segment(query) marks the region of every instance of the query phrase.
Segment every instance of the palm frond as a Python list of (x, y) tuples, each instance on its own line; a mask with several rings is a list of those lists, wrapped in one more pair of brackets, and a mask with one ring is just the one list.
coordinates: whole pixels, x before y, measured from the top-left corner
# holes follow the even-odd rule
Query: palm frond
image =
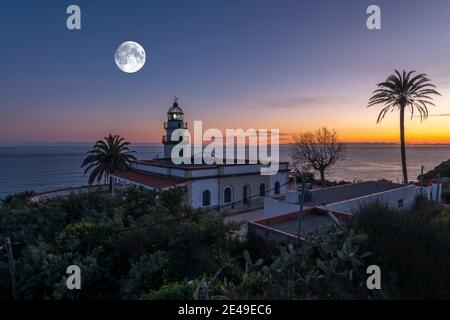
[(432, 95), (441, 95), (435, 90), (436, 86), (432, 84), (426, 74), (416, 74), (416, 71), (402, 72), (394, 69), (394, 74), (389, 76), (384, 82), (378, 83), (369, 100), (367, 107), (371, 107), (377, 105), (382, 105), (383, 107), (380, 112), (377, 119), (377, 123), (381, 122), (389, 111), (393, 111), (397, 109), (406, 108), (410, 111), (412, 118), (415, 112), (418, 112), (422, 121), (428, 117), (428, 106), (436, 106), (432, 101)]
[(90, 184), (94, 183), (94, 181), (101, 182), (103, 178), (108, 179), (111, 173), (115, 171), (127, 170), (129, 166), (130, 162), (137, 160), (133, 153), (136, 151), (131, 151), (129, 147), (131, 144), (118, 135), (114, 135), (110, 134), (102, 139), (104, 140), (97, 140), (92, 149), (93, 150), (88, 151), (86, 157), (80, 166), (85, 169), (83, 174), (86, 174), (92, 170), (88, 182)]

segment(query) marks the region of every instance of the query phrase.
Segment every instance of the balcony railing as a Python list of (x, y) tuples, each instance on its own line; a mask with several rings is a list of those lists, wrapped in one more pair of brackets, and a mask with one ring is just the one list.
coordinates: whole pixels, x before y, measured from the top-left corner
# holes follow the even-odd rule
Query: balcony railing
[(179, 140), (178, 141), (170, 139), (171, 138), (165, 135), (163, 136), (162, 137), (162, 142), (163, 144), (167, 143), (171, 143), (175, 144), (182, 141), (183, 139), (183, 137), (179, 137)]
[[(178, 126), (174, 127), (176, 128), (187, 129), (187, 122), (180, 122), (179, 121)], [(164, 122), (164, 128), (167, 129), (168, 129), (168, 122)]]

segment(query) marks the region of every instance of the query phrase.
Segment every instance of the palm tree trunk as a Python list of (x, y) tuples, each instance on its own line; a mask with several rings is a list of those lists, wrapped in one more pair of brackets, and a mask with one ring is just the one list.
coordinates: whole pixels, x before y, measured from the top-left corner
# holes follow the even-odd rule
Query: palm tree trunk
[(406, 185), (408, 182), (408, 178), (406, 162), (406, 158), (405, 137), (405, 127), (404, 123), (405, 113), (405, 105), (401, 105), (403, 106), (400, 106), (400, 130), (401, 150), (402, 165), (403, 175), (403, 181)]

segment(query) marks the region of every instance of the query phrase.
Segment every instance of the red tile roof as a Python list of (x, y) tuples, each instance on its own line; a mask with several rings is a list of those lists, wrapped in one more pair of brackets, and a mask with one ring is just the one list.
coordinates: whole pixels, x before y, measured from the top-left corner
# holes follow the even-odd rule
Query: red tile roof
[(113, 177), (122, 178), (133, 182), (153, 188), (157, 189), (161, 189), (176, 186), (184, 183), (186, 181), (179, 179), (171, 179), (154, 175), (148, 173), (144, 173), (136, 171), (124, 171), (120, 172), (115, 172), (110, 175)]

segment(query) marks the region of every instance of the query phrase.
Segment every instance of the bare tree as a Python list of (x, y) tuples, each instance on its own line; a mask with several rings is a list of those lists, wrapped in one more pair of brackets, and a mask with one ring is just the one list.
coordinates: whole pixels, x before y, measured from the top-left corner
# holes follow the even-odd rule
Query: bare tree
[(345, 156), (345, 144), (339, 142), (337, 131), (324, 127), (312, 132), (310, 131), (293, 136), (294, 142), (291, 148), (291, 157), (293, 168), (301, 168), (302, 172), (312, 168), (320, 173), (322, 187), (326, 187), (325, 180), (325, 172)]

